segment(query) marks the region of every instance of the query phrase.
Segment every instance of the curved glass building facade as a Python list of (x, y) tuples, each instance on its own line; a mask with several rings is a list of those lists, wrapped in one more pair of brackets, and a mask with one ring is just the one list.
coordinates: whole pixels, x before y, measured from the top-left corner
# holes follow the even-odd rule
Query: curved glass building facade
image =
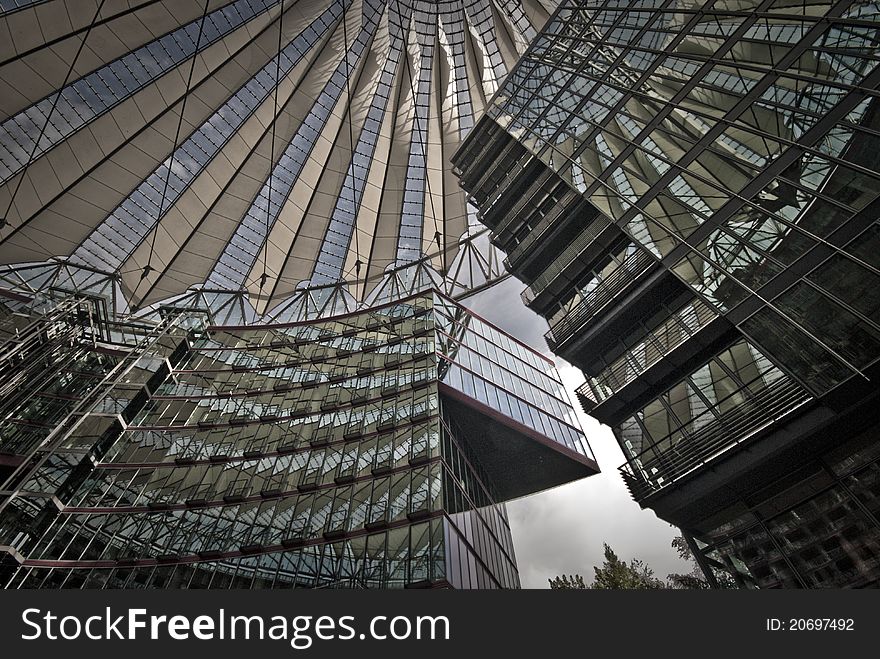
[(291, 324), (214, 326), (210, 311), (186, 304), (163, 308), (160, 321), (107, 320), (100, 297), (4, 296), (4, 395), (0, 446), (6, 491), (0, 514), (5, 587), (436, 587), (511, 588), (519, 585), (504, 501), (594, 473), (596, 466), (552, 363), (440, 294), (430, 291), (353, 314)]

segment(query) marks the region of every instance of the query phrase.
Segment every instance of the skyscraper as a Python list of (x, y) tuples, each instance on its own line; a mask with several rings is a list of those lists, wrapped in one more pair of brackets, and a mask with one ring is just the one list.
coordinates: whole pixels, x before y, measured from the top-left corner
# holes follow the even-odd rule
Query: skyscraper
[(670, 3), (647, 0), (636, 2), (564, 2), (503, 85), (486, 114), (453, 158), (460, 177), (511, 268), (528, 286), (522, 300), (549, 320), (548, 344), (558, 354), (582, 369), (588, 381), (577, 392), (586, 411), (613, 427), (627, 460), (620, 470), (636, 501), (683, 529), (706, 574), (748, 587), (865, 587), (880, 584), (880, 439), (877, 432), (880, 343), (880, 250), (878, 216), (880, 133), (878, 109), (880, 13), (876, 4), (860, 2), (715, 1)]
[(597, 472), (597, 467), (551, 362), (466, 310), (457, 300), (505, 276), (446, 161), (555, 3), (490, 0), (431, 2), (400, 0), (249, 0), (129, 3), (48, 1), (0, 3), (4, 48), (0, 62), (0, 211), (0, 582), (7, 587), (517, 587), (519, 582), (503, 501)]

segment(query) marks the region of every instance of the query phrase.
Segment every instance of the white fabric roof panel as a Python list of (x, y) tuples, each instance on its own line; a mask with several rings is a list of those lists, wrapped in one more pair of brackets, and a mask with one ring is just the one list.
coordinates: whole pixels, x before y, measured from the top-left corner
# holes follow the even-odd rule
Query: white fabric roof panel
[(97, 3), (51, 0), (0, 15), (0, 34), (15, 35), (0, 49), (0, 264), (14, 264), (63, 257), (116, 274), (131, 305), (148, 305), (201, 285), (249, 290), (256, 309), (265, 310), (305, 285), (346, 282), (353, 297), (364, 301), (389, 272), (418, 262), (448, 276), (460, 247), (480, 231), (448, 161), (524, 45), (533, 38), (554, 2), (489, 0), (243, 0), (106, 2), (93, 25)]

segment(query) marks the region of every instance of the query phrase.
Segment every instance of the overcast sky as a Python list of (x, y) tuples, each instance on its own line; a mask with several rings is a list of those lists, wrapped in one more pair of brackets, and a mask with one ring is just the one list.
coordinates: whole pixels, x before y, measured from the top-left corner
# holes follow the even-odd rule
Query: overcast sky
[(573, 392), (585, 379), (578, 370), (550, 353), (543, 336), (548, 327), (545, 320), (524, 306), (519, 295), (525, 285), (511, 276), (505, 281), (463, 302), (468, 307), (555, 361), (577, 412), (590, 445), (602, 470), (600, 474), (509, 503), (508, 507), (520, 576), (524, 588), (548, 588), (548, 579), (560, 574), (580, 573), (589, 583), (593, 576), (593, 566), (603, 562), (603, 543), (608, 543), (622, 559), (639, 558), (652, 567), (658, 577), (665, 578), (669, 572), (689, 572), (690, 566), (678, 558), (670, 543), (678, 533), (676, 529), (656, 517), (652, 511), (641, 509), (632, 499), (617, 470), (625, 459), (610, 429), (582, 412)]

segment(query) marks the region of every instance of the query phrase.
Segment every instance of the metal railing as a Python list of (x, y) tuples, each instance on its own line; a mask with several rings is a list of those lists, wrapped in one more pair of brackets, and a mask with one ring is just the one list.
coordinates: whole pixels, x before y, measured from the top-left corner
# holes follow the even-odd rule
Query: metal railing
[(569, 190), (546, 216), (540, 220), (532, 231), (527, 234), (523, 240), (510, 251), (504, 262), (505, 267), (510, 270), (518, 267), (524, 256), (538, 244), (543, 241), (554, 228), (559, 217), (576, 203), (578, 194), (573, 190)]
[(593, 317), (640, 278), (655, 262), (646, 252), (638, 251), (629, 256), (591, 291), (585, 295), (575, 307), (551, 326), (545, 337), (551, 349), (555, 349), (569, 339)]
[(608, 222), (594, 221), (587, 226), (541, 273), (521, 295), (523, 302), (527, 305), (531, 304), (554, 280), (582, 255), (587, 246), (593, 242), (602, 230), (608, 226)]
[(509, 252), (503, 263), (506, 269), (511, 271), (520, 266), (523, 257), (537, 244), (544, 241), (546, 237), (555, 226), (556, 214), (551, 214), (546, 216), (526, 235), (524, 239)]
[(734, 447), (744, 442), (761, 430), (768, 427), (812, 399), (811, 394), (790, 378), (783, 377), (752, 396), (746, 401), (710, 421), (698, 429), (691, 430), (689, 435), (673, 444), (673, 437), (682, 433), (680, 428), (633, 457), (619, 469), (634, 499), (639, 502), (674, 483), (681, 478)]
[[(548, 181), (552, 181), (546, 170), (539, 173), (535, 180), (529, 185), (524, 193), (519, 198), (517, 202), (494, 227), (492, 231), (493, 235), (498, 236), (510, 229), (514, 224), (515, 220), (519, 219), (522, 211), (533, 199)], [(510, 193), (506, 191), (504, 197)]]
[(652, 331), (648, 331), (639, 344), (626, 350), (623, 354), (594, 377), (590, 378), (576, 390), (577, 395), (590, 401), (595, 405), (605, 401), (643, 374), (673, 350), (695, 335), (717, 317), (716, 313), (700, 299), (694, 299), (669, 317), (666, 321)]
[[(63, 417), (53, 420), (52, 427), (46, 435), (29, 438), (27, 444), (15, 447), (15, 453), (27, 456), (20, 467), (8, 477), (7, 483), (12, 483), (28, 477), (30, 473), (36, 473), (56, 449), (60, 448), (100, 407), (102, 403), (110, 394), (136, 368), (140, 358), (152, 348), (158, 345), (165, 336), (176, 329), (177, 316), (164, 319), (156, 325), (151, 333), (144, 336), (140, 343), (128, 346), (128, 351), (119, 356), (113, 365), (95, 375), (95, 380), (101, 379), (90, 386), (83, 395), (61, 410)], [(0, 503), (0, 514), (11, 500), (7, 499)], [(61, 489), (57, 493), (61, 499)]]
[[(67, 359), (76, 359), (86, 354), (84, 346), (101, 333), (95, 330), (97, 309), (89, 300), (78, 296), (72, 296), (58, 302), (43, 315), (35, 316), (27, 326), (17, 329), (0, 344), (0, 419), (4, 419), (37, 391), (58, 379), (61, 354)], [(7, 445), (0, 431), (0, 444)]]
[(599, 398), (590, 386), (589, 380), (576, 388), (575, 393), (585, 412), (589, 414), (600, 402)]
[[(515, 147), (519, 145), (517, 141), (513, 140), (502, 148), (500, 152), (470, 188), (470, 194), (475, 195), (479, 194), (488, 180), (495, 174), (496, 168)], [(469, 163), (474, 164), (479, 162), (479, 158), (471, 158)], [(470, 169), (462, 171), (460, 178), (464, 178)], [(488, 147), (491, 142), (491, 139), (484, 145), (484, 148)]]

